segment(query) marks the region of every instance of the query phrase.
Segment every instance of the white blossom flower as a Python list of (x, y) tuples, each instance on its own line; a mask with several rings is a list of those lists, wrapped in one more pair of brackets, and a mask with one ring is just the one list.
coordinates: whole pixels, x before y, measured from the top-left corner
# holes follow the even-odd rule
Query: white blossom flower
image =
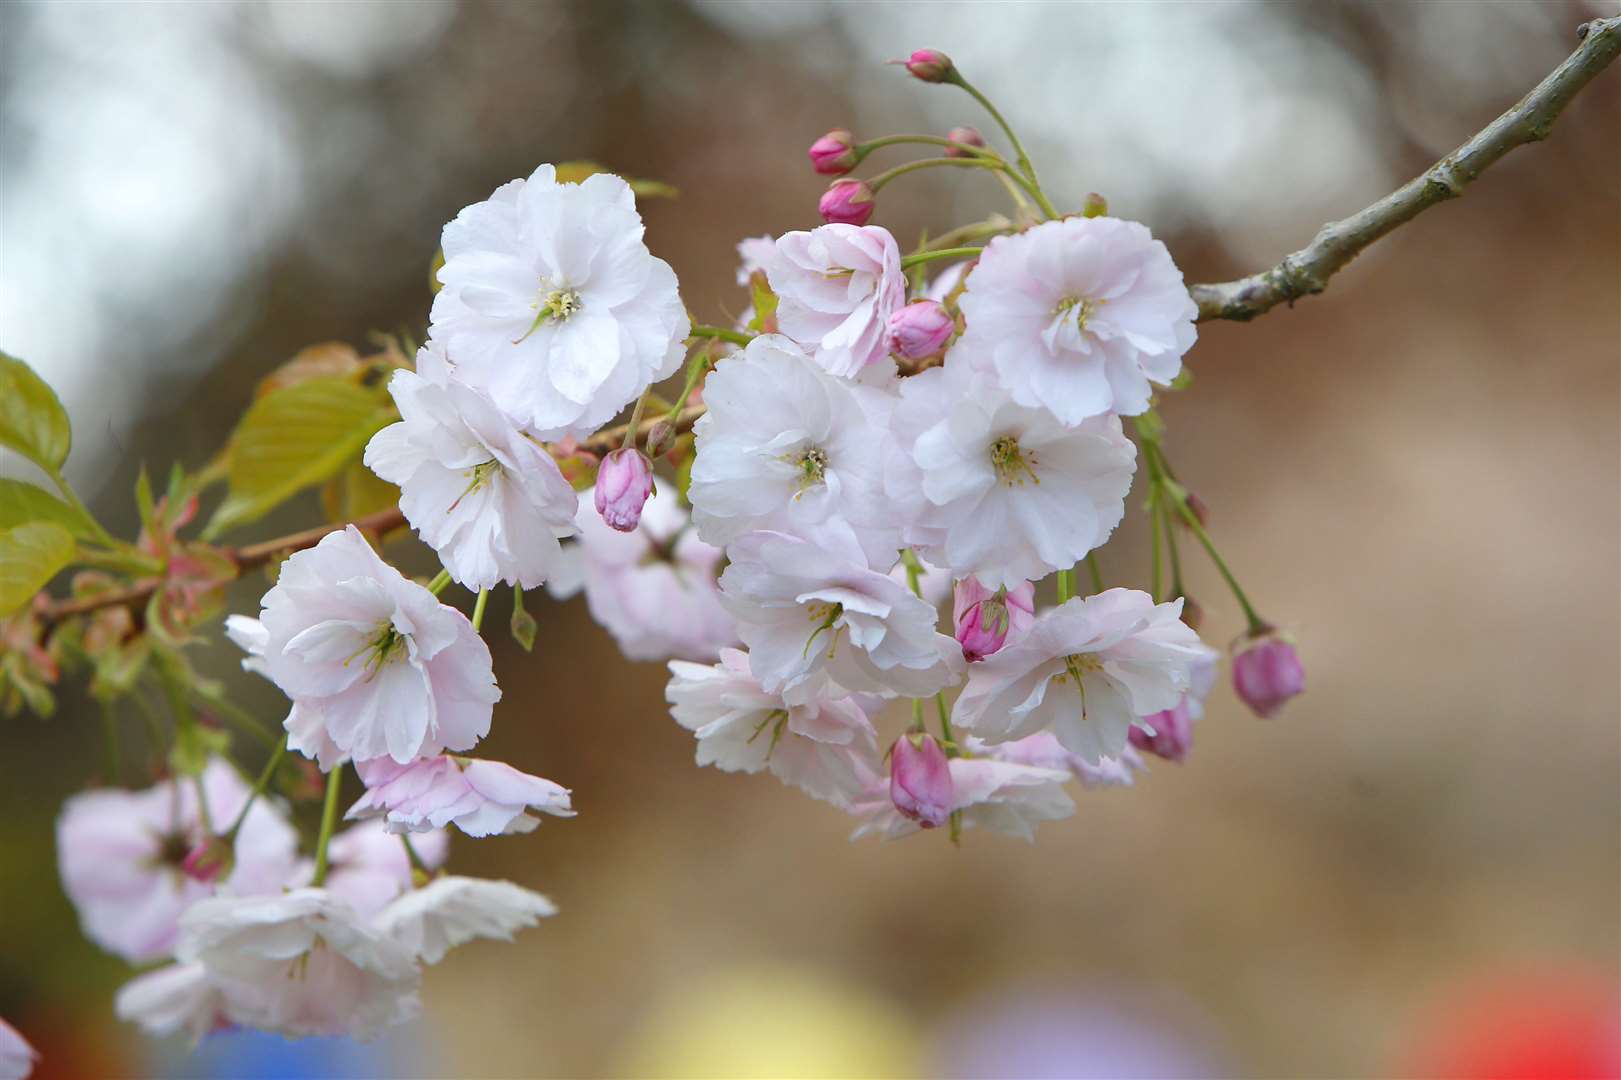
[(972, 735), (961, 738), (960, 743), (974, 755), (1019, 764), (1070, 772), (1086, 788), (1133, 787), (1137, 773), (1148, 771), (1144, 759), (1135, 747), (1128, 745), (1118, 758), (1103, 758), (1095, 764), (1066, 749), (1050, 731), (1041, 731), (1023, 738), (990, 746)]
[(887, 569), (896, 559), (900, 533), (883, 493), (882, 444), (892, 399), (887, 394), (835, 378), (814, 365), (796, 345), (780, 335), (756, 337), (741, 353), (720, 361), (704, 384), (707, 412), (695, 425), (696, 449), (688, 495), (700, 537), (722, 547), (744, 533), (762, 529), (797, 533), (838, 522), (853, 530), (873, 566)]
[(415, 958), (430, 964), (439, 962), (450, 949), (479, 937), (511, 941), (516, 930), (536, 925), (540, 918), (556, 914), (557, 909), (547, 897), (507, 881), (453, 876), (438, 878), (422, 888), (406, 893), (387, 907), (374, 922), (378, 933), (404, 946)]
[(670, 663), (671, 678), (665, 691), (674, 720), (697, 736), (697, 765), (713, 765), (724, 771), (753, 773), (768, 769), (781, 780), (818, 799), (841, 805), (861, 794), (866, 780), (861, 766), (877, 757), (876, 735), (871, 720), (854, 697), (838, 697), (828, 688), (794, 705), (762, 689), (749, 667), (749, 657), (738, 650), (724, 649), (717, 664), (705, 665), (676, 661)]
[(290, 1036), (345, 1035), (365, 1039), (418, 1013), (419, 971), (408, 947), (377, 932), (351, 905), (322, 888), (311, 887), (263, 898), (216, 897), (199, 901), (182, 915), (177, 957), (184, 964), (199, 964), (222, 994), (225, 1015), (234, 1023)]
[[(191, 904), (215, 891), (215, 887), (190, 877), (181, 869), (185, 856), (209, 834), (199, 810), (198, 782), (180, 777), (137, 792), (110, 788), (86, 792), (67, 799), (57, 823), (58, 860), (64, 889), (77, 910), (86, 936), (103, 948), (131, 962), (142, 963), (168, 956), (176, 941), (179, 915)], [(298, 834), (270, 799), (255, 800), (234, 843), (234, 866), (217, 887), (238, 894), (265, 894), (279, 891), (297, 865)], [(199, 780), (207, 801), (208, 819), (216, 833), (230, 828), (251, 791), (230, 766), (216, 759), (208, 763)]]
[[(327, 733), (320, 707), (309, 705), (302, 707), (295, 701), (284, 721), (289, 747), (317, 761), (321, 770), (327, 771), (346, 760), (347, 756), (332, 740)], [(264, 657), (269, 641), (269, 632), (260, 620), (249, 616), (234, 614), (226, 618), (224, 627), (227, 637), (248, 654), (241, 662), (242, 668), (274, 681)]]
[[(1067, 771), (977, 757), (956, 757), (949, 760), (954, 798), (953, 810), (959, 813), (962, 829), (983, 828), (1033, 841), (1036, 823), (1064, 818), (1073, 813), (1076, 806), (1062, 786), (1071, 777)], [(851, 812), (865, 820), (852, 832), (851, 840), (876, 834), (889, 841), (921, 830), (920, 824), (898, 812), (890, 796), (888, 776), (872, 776), (865, 797), (850, 807)]]
[(114, 999), (115, 1012), (119, 1019), (138, 1024), (149, 1036), (160, 1037), (184, 1030), (194, 1043), (207, 1034), (229, 1024), (224, 993), (199, 963), (176, 963), (143, 973), (126, 982), (118, 991)]
[(1116, 588), (1085, 598), (1078, 597), (1040, 614), (1026, 637), (971, 666), (967, 684), (954, 706), (953, 724), (993, 744), (1021, 738), (1042, 730), (1051, 730), (1065, 748), (1093, 764), (1124, 754), (1130, 728), (1149, 714), (1175, 707), (1190, 683), (1190, 667), (1204, 657), (1206, 650), (1193, 630), (1180, 621), (1181, 601), (1157, 604), (1143, 591)]
[(23, 1080), (31, 1074), (34, 1065), (39, 1059), (39, 1054), (19, 1033), (4, 1020), (0, 1018), (0, 1080)]
[(295, 703), (288, 721), (289, 747), (315, 757), (322, 747), (305, 736), (321, 730), (335, 748), (360, 761), (387, 755), (402, 763), (447, 749), (467, 750), (488, 732), (494, 702), (499, 700), (487, 645), (463, 615), (380, 559), (353, 525), (324, 537), (315, 547), (292, 555), (282, 565), (277, 584), (264, 595), (261, 620), (268, 634), (263, 657), (271, 678)]
[(936, 632), (937, 610), (885, 574), (869, 569), (857, 543), (842, 532), (830, 531), (809, 539), (776, 532), (750, 532), (729, 547), (731, 562), (720, 579), (724, 602), (738, 621), (740, 635), (749, 648), (750, 667), (764, 690), (797, 703), (819, 693), (826, 677), (848, 691), (910, 696), (931, 695), (957, 679), (965, 662), (954, 638)]
[(527, 774), (498, 761), (440, 756), (418, 760), (403, 766), (385, 758), (357, 764), (357, 771), (368, 790), (347, 812), (348, 819), (383, 816), (386, 828), (393, 833), (418, 832), (454, 825), (473, 837), (533, 831), (540, 821), (525, 811), (530, 807), (559, 817), (573, 816), (569, 790), (549, 780)]
[(561, 557), (558, 538), (575, 534), (576, 494), (551, 456), (516, 427), (486, 395), (450, 377), (435, 343), (418, 351), (418, 371), (397, 370), (388, 386), (403, 419), (375, 433), (364, 451), (364, 463), (382, 479), (401, 487), (400, 509), (422, 540), (435, 550), (454, 580), (471, 590), (488, 589), (502, 582), (528, 589), (543, 584)]
[(1182, 357), (1194, 343), (1197, 310), (1167, 249), (1140, 224), (1102, 216), (1046, 222), (1020, 234), (993, 238), (982, 254), (958, 303), (968, 325), (962, 341), (972, 347), (976, 361), (991, 369), (1020, 405), (1048, 408), (1065, 425), (1110, 412), (1134, 416), (1148, 409), (1153, 384), (1168, 385), (1180, 373)]
[(1067, 428), (1045, 410), (1018, 405), (991, 379), (969, 369), (958, 345), (943, 368), (931, 369), (902, 381), (885, 454), (884, 486), (894, 513), (907, 522), (902, 538), (931, 560), (962, 576), (973, 575), (989, 588), (1010, 588), (1072, 566), (1105, 541), (1124, 516), (1124, 503), (1135, 469), (1135, 449), (1114, 415), (1093, 417)]
[(888, 356), (888, 325), (891, 314), (906, 303), (906, 278), (901, 268), (899, 248), (891, 234), (881, 227), (829, 223), (808, 232), (790, 232), (779, 238), (765, 268), (770, 285), (778, 300), (777, 319), (780, 332), (805, 347), (818, 366), (839, 377), (887, 378), (895, 373)]
[(624, 534), (605, 525), (594, 509), (594, 492), (582, 493), (577, 518), (581, 533), (578, 545), (587, 605), (592, 617), (609, 631), (624, 654), (632, 660), (664, 660), (672, 657), (698, 661), (714, 660), (720, 649), (738, 643), (735, 621), (721, 604), (717, 581), (723, 550), (701, 540), (672, 485), (664, 485), (644, 506), (638, 529)]
[(619, 177), (598, 173), (579, 183), (557, 183), (552, 165), (542, 165), (527, 179), (504, 184), (487, 200), (465, 208), (443, 230), (441, 288), (431, 308), (430, 336), (442, 342), (457, 378), (481, 390), (537, 438), (583, 437), (604, 424), (654, 382), (673, 374), (680, 364), (690, 327), (671, 267), (649, 253), (643, 241), (644, 230), (630, 187)]
[[(367, 820), (339, 832), (330, 840), (328, 873), (323, 886), (330, 894), (349, 903), (363, 919), (370, 919), (389, 903), (413, 889), (413, 867), (400, 837), (386, 830), (381, 820)], [(448, 855), (449, 837), (443, 829), (413, 833), (410, 840), (417, 858), (429, 872), (442, 866)], [(307, 862), (298, 876), (288, 883), (291, 888), (308, 885), (313, 875), (313, 864)], [(395, 767), (390, 759), (382, 758), (377, 764)]]

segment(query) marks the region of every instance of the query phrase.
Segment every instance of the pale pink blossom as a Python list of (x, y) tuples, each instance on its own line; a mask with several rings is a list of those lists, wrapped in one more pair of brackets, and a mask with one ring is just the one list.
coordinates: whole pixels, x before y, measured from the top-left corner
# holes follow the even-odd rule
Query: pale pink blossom
[[(85, 935), (101, 947), (135, 964), (166, 957), (175, 945), (180, 912), (216, 889), (185, 874), (184, 857), (209, 834), (199, 812), (198, 783), (191, 778), (178, 778), (138, 791), (110, 788), (85, 792), (67, 799), (57, 823), (58, 858), (63, 887), (78, 912)], [(235, 841), (233, 869), (217, 884), (222, 890), (245, 895), (277, 892), (296, 868), (298, 835), (272, 800), (263, 797), (254, 802)], [(251, 791), (229, 765), (214, 759), (199, 778), (207, 799), (208, 817), (216, 831), (229, 829)]]
[(885, 378), (895, 370), (888, 356), (888, 327), (890, 316), (906, 302), (906, 277), (901, 269), (899, 248), (891, 234), (881, 227), (831, 223), (810, 231), (790, 232), (779, 238), (765, 272), (778, 299), (777, 321), (781, 333), (804, 346), (818, 365), (836, 376), (851, 378), (873, 372)]
[(974, 756), (991, 758), (1012, 763), (1070, 772), (1086, 788), (1133, 787), (1137, 774), (1148, 770), (1141, 755), (1134, 746), (1128, 745), (1117, 758), (1104, 757), (1094, 764), (1065, 748), (1051, 732), (1041, 731), (1023, 738), (992, 745), (971, 736), (962, 737), (961, 744)]
[[(983, 828), (1033, 841), (1035, 824), (1072, 815), (1076, 805), (1062, 787), (1071, 775), (1066, 771), (1023, 765), (982, 757), (956, 757), (948, 762), (954, 799), (950, 808), (959, 814), (962, 829)], [(873, 834), (891, 840), (920, 831), (920, 824), (901, 813), (890, 798), (887, 778), (873, 778), (864, 799), (849, 807), (851, 812), (864, 820), (851, 834), (851, 840)]]
[(1261, 718), (1271, 718), (1277, 715), (1288, 701), (1305, 691), (1305, 670), (1292, 641), (1275, 631), (1258, 639), (1247, 642), (1235, 653), (1232, 666), (1233, 685), (1238, 697)]
[(1169, 252), (1142, 224), (1106, 217), (1074, 218), (1046, 222), (1019, 234), (992, 238), (983, 253), (958, 304), (967, 324), (961, 343), (971, 346), (975, 363), (992, 372), (1019, 405), (1048, 408), (1063, 424), (1073, 425), (1102, 413), (1139, 414), (1148, 409), (1153, 385), (1168, 386), (1181, 371), (1182, 357), (1194, 343), (1197, 309)]
[(890, 751), (890, 796), (892, 804), (901, 815), (926, 829), (945, 825), (955, 807), (955, 789), (949, 763), (944, 750), (932, 735), (906, 733), (896, 740)]
[(609, 527), (621, 532), (634, 531), (639, 523), (644, 506), (655, 489), (652, 464), (644, 453), (634, 448), (622, 447), (607, 454), (600, 465), (594, 490), (594, 504), (599, 516)]
[(404, 766), (385, 758), (358, 763), (356, 769), (368, 790), (349, 810), (346, 816), (351, 819), (381, 816), (389, 832), (412, 833), (454, 825), (468, 835), (476, 837), (532, 831), (540, 820), (525, 811), (531, 808), (560, 817), (573, 816), (569, 790), (549, 780), (527, 774), (500, 762), (482, 759), (459, 759), (447, 755), (420, 759)]
[(0, 1080), (26, 1080), (39, 1058), (38, 1052), (4, 1019), (0, 1019)]
[(955, 321), (940, 302), (930, 299), (920, 299), (902, 306), (891, 316), (889, 326), (889, 345), (891, 353), (902, 358), (914, 360), (930, 356), (942, 350), (956, 328)]
[(321, 730), (336, 749), (359, 760), (387, 755), (402, 763), (447, 749), (468, 750), (488, 732), (494, 703), (501, 697), (494, 680), (489, 649), (465, 616), (379, 558), (354, 525), (326, 536), (316, 547), (291, 555), (282, 565), (276, 585), (264, 595), (261, 620), (268, 634), (263, 657), (271, 678), (295, 703), (287, 722), (290, 748), (317, 757), (325, 744), (308, 736)]
[[(338, 832), (330, 842), (328, 874), (324, 885), (328, 892), (350, 904), (364, 918), (371, 918), (387, 904), (414, 888), (413, 869), (401, 837), (386, 830), (382, 820), (366, 820)], [(417, 857), (430, 873), (443, 865), (448, 855), (449, 837), (445, 830), (412, 833), (410, 840)], [(305, 872), (288, 884), (295, 886), (308, 884), (314, 867), (306, 865)], [(392, 765), (385, 757), (381, 762)]]
[(876, 739), (872, 723), (859, 702), (828, 687), (793, 705), (779, 695), (764, 691), (751, 671), (746, 653), (725, 648), (714, 666), (674, 661), (665, 694), (675, 720), (697, 737), (696, 761), (701, 766), (712, 765), (724, 771), (753, 773), (767, 770), (815, 798), (842, 805), (861, 793), (866, 782), (862, 765), (877, 756)]
[(1218, 653), (1213, 649), (1206, 649), (1204, 657), (1190, 665), (1190, 686), (1176, 706), (1147, 716), (1128, 733), (1131, 745), (1139, 750), (1176, 763), (1181, 763), (1191, 749), (1194, 724), (1204, 716), (1204, 701), (1214, 685), (1218, 674)]
[(115, 1013), (119, 1019), (136, 1024), (149, 1035), (160, 1038), (183, 1030), (194, 1044), (205, 1035), (229, 1025), (224, 994), (202, 965), (197, 963), (174, 963), (137, 975), (120, 988), (114, 999)]
[(416, 959), (429, 964), (437, 963), (450, 949), (477, 938), (511, 941), (515, 931), (536, 925), (539, 919), (556, 914), (557, 909), (547, 897), (507, 881), (450, 876), (439, 878), (398, 898), (379, 914), (374, 924), (381, 935), (404, 946)]

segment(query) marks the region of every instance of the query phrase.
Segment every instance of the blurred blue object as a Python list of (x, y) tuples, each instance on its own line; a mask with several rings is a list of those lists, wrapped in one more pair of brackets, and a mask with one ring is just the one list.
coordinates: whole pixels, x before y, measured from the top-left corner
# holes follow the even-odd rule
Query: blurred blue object
[(330, 1037), (289, 1040), (277, 1035), (247, 1030), (226, 1031), (207, 1036), (191, 1054), (169, 1047), (152, 1061), (152, 1074), (183, 1080), (280, 1080), (395, 1077), (404, 1074), (416, 1076), (432, 1069), (432, 1057), (414, 1036), (402, 1029), (368, 1044), (346, 1038)]

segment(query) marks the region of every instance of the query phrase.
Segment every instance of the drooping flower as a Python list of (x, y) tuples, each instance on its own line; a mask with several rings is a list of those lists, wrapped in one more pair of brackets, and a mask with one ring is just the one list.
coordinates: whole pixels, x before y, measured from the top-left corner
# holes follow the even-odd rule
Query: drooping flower
[(1259, 638), (1245, 643), (1235, 654), (1232, 667), (1233, 686), (1238, 697), (1260, 718), (1271, 718), (1277, 715), (1288, 701), (1305, 690), (1305, 671), (1293, 643), (1286, 637), (1273, 631)]
[(804, 347), (820, 367), (839, 377), (886, 377), (894, 371), (888, 356), (888, 328), (890, 316), (906, 302), (906, 279), (901, 267), (899, 249), (891, 233), (880, 227), (830, 223), (811, 231), (792, 231), (779, 238), (765, 272), (779, 302), (777, 317), (781, 333)]
[(1205, 698), (1213, 687), (1218, 674), (1218, 652), (1207, 648), (1201, 658), (1190, 664), (1190, 685), (1175, 707), (1144, 717), (1141, 723), (1129, 731), (1130, 744), (1138, 750), (1180, 764), (1191, 749), (1194, 723), (1203, 718)]
[(1194, 342), (1196, 308), (1168, 251), (1142, 224), (1106, 217), (1051, 220), (1018, 235), (993, 238), (986, 247), (959, 303), (968, 324), (962, 341), (972, 346), (976, 362), (993, 372), (1019, 405), (1047, 408), (1065, 425), (1110, 412), (1135, 416), (1148, 408), (1153, 384), (1168, 385), (1180, 373), (1182, 357)]
[(0, 1080), (23, 1080), (31, 1074), (34, 1065), (39, 1059), (39, 1053), (4, 1019), (0, 1019)]
[(1067, 428), (1045, 410), (1018, 405), (994, 381), (971, 370), (959, 355), (960, 342), (944, 365), (902, 381), (885, 454), (884, 485), (895, 513), (907, 523), (902, 537), (932, 561), (962, 576), (973, 575), (989, 588), (1013, 587), (1071, 566), (1104, 542), (1124, 516), (1124, 502), (1135, 469), (1135, 449), (1115, 416), (1099, 416)]
[(1128, 731), (1145, 716), (1175, 707), (1190, 684), (1190, 667), (1204, 657), (1206, 649), (1192, 630), (1179, 621), (1180, 603), (1156, 604), (1146, 592), (1117, 588), (1084, 598), (1078, 597), (1040, 614), (1024, 639), (969, 667), (968, 683), (954, 706), (952, 724), (994, 744), (1050, 729), (1064, 746), (1090, 763), (1121, 756), (1128, 744)]
[[(1033, 841), (1036, 823), (1068, 817), (1076, 806), (1062, 786), (1070, 777), (1067, 771), (1023, 765), (987, 758), (956, 757), (948, 762), (954, 799), (952, 809), (960, 813), (962, 829), (983, 828)], [(916, 833), (922, 825), (901, 813), (890, 798), (887, 780), (875, 779), (864, 799), (850, 808), (852, 813), (864, 819), (851, 835), (852, 840), (875, 834), (887, 840)]]
[(1023, 738), (992, 745), (972, 736), (960, 738), (961, 745), (973, 755), (1019, 764), (1070, 772), (1086, 788), (1133, 787), (1137, 773), (1148, 771), (1143, 758), (1134, 746), (1128, 745), (1118, 758), (1102, 758), (1096, 763), (1087, 762), (1081, 756), (1066, 749), (1050, 731), (1041, 731)]
[(672, 657), (698, 661), (713, 661), (720, 649), (738, 643), (734, 621), (721, 604), (717, 577), (724, 552), (700, 539), (674, 489), (658, 491), (646, 504), (638, 530), (625, 534), (607, 527), (593, 510), (593, 493), (583, 493), (577, 521), (582, 531), (578, 547), (582, 581), (590, 615), (611, 633), (622, 652), (631, 660), (664, 660)]
[(890, 751), (890, 800), (898, 813), (926, 829), (945, 825), (955, 807), (956, 794), (949, 763), (944, 750), (932, 735), (907, 733), (896, 740)]
[(139, 1025), (148, 1035), (160, 1038), (182, 1030), (195, 1042), (211, 1032), (230, 1024), (223, 993), (200, 963), (174, 963), (137, 975), (122, 986), (115, 997), (115, 1013), (119, 1019)]
[(451, 876), (440, 878), (397, 899), (378, 916), (375, 925), (381, 935), (404, 946), (412, 956), (425, 963), (437, 963), (451, 949), (479, 937), (511, 941), (516, 930), (535, 926), (540, 918), (556, 914), (557, 909), (547, 897), (507, 881)]
[(988, 589), (973, 575), (957, 580), (954, 588), (953, 619), (956, 636), (968, 661), (977, 661), (998, 651), (1011, 640), (1016, 642), (1027, 632), (1034, 619), (1034, 583), (1028, 581), (1010, 589)]
[(861, 794), (865, 784), (863, 764), (876, 756), (876, 740), (872, 722), (857, 700), (827, 688), (792, 706), (779, 695), (764, 691), (750, 669), (747, 654), (726, 648), (714, 666), (674, 661), (665, 694), (676, 722), (697, 736), (696, 761), (701, 766), (712, 765), (724, 771), (756, 773), (766, 769), (815, 798), (841, 805)]
[(503, 582), (528, 589), (543, 584), (560, 558), (558, 539), (574, 534), (575, 493), (551, 456), (519, 430), (486, 395), (450, 377), (437, 342), (419, 350), (417, 371), (397, 370), (388, 386), (403, 418), (373, 435), (364, 453), (364, 463), (381, 478), (401, 488), (400, 509), (422, 540), (435, 550), (454, 580), (475, 592)]
[(599, 516), (609, 527), (621, 532), (634, 531), (639, 523), (645, 503), (654, 491), (653, 467), (647, 456), (635, 448), (622, 447), (607, 454), (601, 464), (594, 489), (594, 504)]
[(796, 702), (820, 691), (827, 677), (847, 691), (925, 697), (956, 681), (964, 664), (956, 640), (936, 632), (937, 611), (888, 575), (869, 569), (859, 546), (844, 533), (829, 530), (810, 539), (764, 530), (742, 536), (727, 549), (731, 562), (720, 579), (724, 603), (738, 621), (739, 634), (749, 648), (750, 668), (765, 690)]
[[(103, 948), (131, 962), (142, 963), (168, 956), (176, 941), (178, 916), (191, 904), (213, 893), (214, 888), (189, 876), (183, 869), (184, 858), (210, 833), (199, 810), (198, 783), (207, 797), (207, 821), (220, 832), (230, 827), (249, 796), (249, 788), (226, 763), (214, 759), (196, 782), (188, 778), (165, 781), (145, 790), (99, 789), (68, 798), (57, 823), (58, 861), (64, 889), (77, 910), (85, 935)], [(298, 834), (270, 799), (260, 798), (251, 807), (235, 842), (232, 870), (217, 883), (223, 889), (243, 896), (278, 892), (297, 864)]]
[(267, 898), (216, 897), (198, 901), (182, 915), (177, 957), (184, 964), (199, 964), (222, 995), (224, 1013), (231, 1022), (292, 1037), (341, 1034), (364, 1040), (415, 1015), (421, 1009), (417, 994), (420, 972), (408, 947), (376, 931), (351, 905), (322, 888), (310, 887)]
[(489, 649), (465, 616), (379, 558), (353, 524), (285, 560), (276, 585), (264, 595), (261, 620), (268, 634), (263, 657), (270, 677), (296, 704), (288, 719), (289, 747), (315, 757), (320, 749), (301, 736), (318, 724), (334, 747), (360, 761), (387, 755), (402, 763), (444, 750), (467, 750), (488, 732), (494, 703), (501, 697), (493, 676)]
[(431, 308), (430, 336), (442, 343), (457, 378), (479, 389), (537, 438), (586, 437), (656, 381), (674, 374), (690, 327), (670, 266), (647, 251), (633, 193), (622, 178), (598, 173), (579, 183), (558, 183), (552, 165), (542, 165), (527, 179), (504, 184), (487, 200), (465, 208), (443, 230), (442, 287)]
[(688, 495), (699, 535), (708, 543), (723, 547), (746, 532), (763, 529), (801, 533), (811, 528), (844, 526), (851, 530), (872, 564), (886, 568), (895, 558), (901, 534), (885, 501), (881, 452), (890, 399), (886, 394), (833, 377), (813, 364), (797, 346), (781, 335), (757, 336), (741, 353), (720, 361), (706, 381), (706, 413), (695, 426), (696, 452)]
[(403, 766), (385, 758), (358, 763), (356, 769), (368, 789), (345, 815), (351, 819), (380, 816), (391, 833), (419, 832), (453, 825), (471, 837), (530, 832), (539, 825), (539, 819), (526, 812), (530, 807), (559, 817), (573, 816), (569, 790), (551, 781), (524, 773), (498, 761), (437, 756), (418, 760)]
[[(410, 891), (415, 885), (410, 858), (399, 836), (387, 831), (382, 820), (366, 820), (340, 831), (332, 839), (329, 846), (329, 865), (324, 887), (331, 894), (350, 904), (362, 918), (369, 919), (394, 900)], [(412, 833), (410, 840), (416, 857), (428, 872), (443, 866), (448, 854), (449, 836), (443, 829)], [(302, 873), (288, 884), (292, 888), (309, 884), (314, 866), (306, 864)], [(384, 758), (378, 764), (396, 768), (389, 759)]]

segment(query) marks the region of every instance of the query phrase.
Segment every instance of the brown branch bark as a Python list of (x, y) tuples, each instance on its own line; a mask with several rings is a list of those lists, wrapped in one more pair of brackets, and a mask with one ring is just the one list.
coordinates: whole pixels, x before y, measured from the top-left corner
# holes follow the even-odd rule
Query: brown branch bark
[(1583, 40), (1576, 50), (1523, 99), (1446, 157), (1396, 191), (1354, 215), (1324, 226), (1310, 245), (1285, 257), (1276, 267), (1230, 282), (1190, 285), (1190, 293), (1199, 305), (1199, 320), (1225, 319), (1247, 321), (1282, 303), (1324, 291), (1330, 278), (1370, 245), (1430, 207), (1456, 197), (1487, 168), (1518, 146), (1547, 138), (1558, 115), (1573, 97), (1621, 53), (1621, 17), (1594, 20), (1579, 29)]

